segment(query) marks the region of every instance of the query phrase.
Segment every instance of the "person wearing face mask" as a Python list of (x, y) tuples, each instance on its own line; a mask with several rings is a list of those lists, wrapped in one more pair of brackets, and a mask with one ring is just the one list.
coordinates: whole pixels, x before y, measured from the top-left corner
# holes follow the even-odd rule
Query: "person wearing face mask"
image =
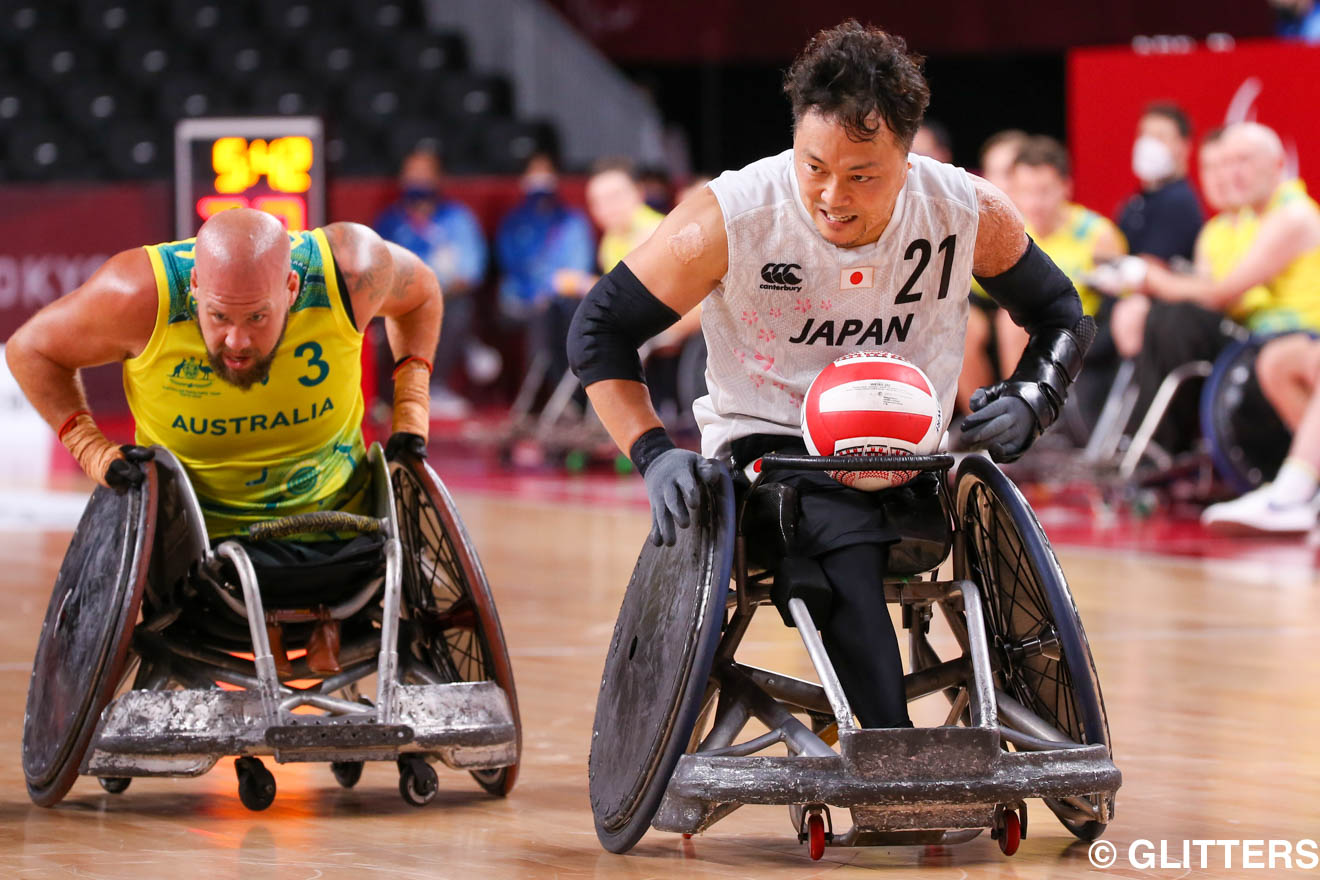
[(555, 381), (569, 368), (563, 344), (577, 300), (560, 297), (556, 279), (565, 271), (590, 274), (595, 266), (595, 242), (591, 225), (585, 213), (564, 203), (559, 195), (556, 160), (545, 152), (530, 156), (521, 179), (523, 199), (501, 222), (494, 241), (500, 269), (499, 304), (502, 322), (511, 329), (526, 331), (529, 358), (541, 355), (546, 375)]
[[(1137, 358), (1136, 377), (1140, 391), (1134, 417), (1140, 418), (1167, 372), (1185, 362), (1214, 359), (1234, 340), (1248, 335), (1320, 330), (1320, 209), (1300, 181), (1287, 178), (1285, 149), (1276, 132), (1260, 123), (1239, 123), (1228, 127), (1213, 149), (1217, 151), (1207, 193), (1240, 213), (1226, 229), (1217, 218), (1207, 225), (1207, 233), (1193, 273), (1176, 273), (1153, 261), (1135, 261), (1121, 269), (1126, 288), (1141, 295), (1124, 297), (1115, 308), (1112, 325), (1116, 347), (1123, 357)], [(1195, 394), (1179, 393), (1155, 435), (1155, 441), (1172, 454), (1189, 448), (1199, 432)]]
[(1165, 261), (1178, 257), (1189, 261), (1193, 259), (1196, 239), (1203, 221), (1201, 207), (1187, 179), (1192, 131), (1189, 118), (1181, 108), (1172, 103), (1155, 103), (1147, 107), (1139, 122), (1132, 155), (1132, 169), (1142, 188), (1124, 203), (1118, 216), (1118, 226), (1126, 238), (1132, 253), (1152, 256)]
[(487, 243), (476, 217), (466, 205), (443, 195), (443, 168), (440, 156), (433, 150), (418, 147), (403, 160), (399, 177), (400, 198), (377, 218), (373, 226), (382, 237), (415, 253), (434, 273), (442, 286), (446, 318), (435, 358), (432, 380), (432, 410), (437, 416), (455, 418), (465, 415), (470, 406), (450, 388), (450, 380), (458, 361), (466, 355), (470, 364), (489, 357), (487, 347), (473, 340), (472, 327), (474, 312), (472, 292), (484, 280), (488, 259)]

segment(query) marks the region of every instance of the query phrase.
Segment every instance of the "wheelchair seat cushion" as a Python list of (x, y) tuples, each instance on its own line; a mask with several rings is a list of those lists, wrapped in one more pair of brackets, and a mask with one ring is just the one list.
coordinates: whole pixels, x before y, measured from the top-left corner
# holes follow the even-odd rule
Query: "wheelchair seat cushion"
[[(332, 603), (353, 593), (369, 580), (382, 575), (384, 567), (383, 536), (377, 534), (357, 536), (351, 539), (311, 542), (235, 539), (244, 547), (254, 567), (264, 603), (268, 609), (285, 607), (299, 608)], [(230, 563), (225, 562), (225, 575), (231, 585), (239, 583)]]

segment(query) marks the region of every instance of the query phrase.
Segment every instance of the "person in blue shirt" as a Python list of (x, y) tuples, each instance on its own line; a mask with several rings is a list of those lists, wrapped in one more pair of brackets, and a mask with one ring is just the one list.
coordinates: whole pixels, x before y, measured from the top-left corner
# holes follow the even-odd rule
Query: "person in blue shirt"
[(1312, 43), (1320, 42), (1320, 5), (1314, 0), (1269, 0), (1277, 13), (1276, 34), (1281, 38), (1299, 40)]
[(580, 273), (596, 271), (596, 249), (593, 228), (584, 212), (564, 204), (557, 191), (558, 175), (554, 159), (546, 153), (530, 156), (521, 179), (524, 198), (500, 223), (495, 242), (500, 269), (499, 301), (502, 318), (507, 325), (526, 329), (530, 356), (540, 355), (546, 371), (543, 380), (554, 384), (568, 369), (566, 346), (568, 327), (579, 299), (563, 295), (570, 280)]
[(1177, 104), (1157, 102), (1147, 106), (1139, 121), (1132, 157), (1132, 169), (1140, 184), (1140, 191), (1129, 197), (1121, 207), (1117, 223), (1127, 240), (1130, 253), (1155, 257), (1167, 262), (1180, 258), (1190, 264), (1194, 258), (1195, 243), (1204, 220), (1200, 203), (1187, 178), (1191, 147), (1192, 127), (1188, 116)]
[(449, 388), (450, 378), (460, 357), (479, 360), (485, 347), (472, 339), (473, 292), (484, 280), (488, 262), (488, 246), (475, 214), (462, 202), (443, 196), (443, 164), (437, 152), (419, 148), (404, 158), (399, 176), (400, 198), (378, 217), (373, 227), (384, 238), (413, 252), (436, 274), (444, 294), (444, 319), (432, 377), (432, 411), (439, 416), (462, 416), (468, 411), (467, 403)]

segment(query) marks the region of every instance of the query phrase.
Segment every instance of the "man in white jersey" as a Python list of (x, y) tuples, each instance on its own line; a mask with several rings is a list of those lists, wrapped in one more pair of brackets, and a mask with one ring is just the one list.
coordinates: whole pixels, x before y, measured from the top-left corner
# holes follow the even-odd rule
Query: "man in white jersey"
[[(951, 412), (963, 351), (971, 274), (1032, 336), (1022, 361), (1009, 380), (976, 392), (963, 437), (1003, 461), (1019, 456), (1056, 417), (1093, 332), (1072, 284), (1026, 236), (1021, 217), (1003, 192), (955, 167), (908, 153), (930, 96), (916, 57), (908, 55), (903, 39), (850, 21), (816, 36), (788, 72), (785, 86), (795, 118), (793, 148), (722, 176), (675, 208), (653, 235), (593, 288), (576, 315), (569, 341), (570, 359), (607, 429), (645, 478), (653, 516), (652, 541), (672, 544), (697, 501), (698, 481), (714, 474), (709, 458), (673, 446), (652, 409), (635, 348), (699, 304), (708, 348), (708, 395), (693, 406), (702, 432), (702, 455), (730, 462), (736, 473), (769, 451), (803, 452), (799, 419), (804, 393), (820, 370), (844, 352), (880, 348), (914, 361), (932, 378), (945, 413)], [(933, 497), (930, 482), (878, 493), (858, 492), (816, 472), (780, 477), (798, 491), (796, 571), (825, 580), (834, 596), (828, 619), (816, 621), (848, 697), (864, 727), (909, 726), (899, 654), (882, 587), (890, 546), (896, 539), (885, 506)]]

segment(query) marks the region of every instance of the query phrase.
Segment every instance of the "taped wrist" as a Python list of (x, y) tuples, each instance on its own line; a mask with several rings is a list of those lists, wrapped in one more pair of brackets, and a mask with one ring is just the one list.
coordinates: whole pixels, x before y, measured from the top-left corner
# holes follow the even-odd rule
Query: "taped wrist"
[(392, 433), (404, 432), (414, 434), (426, 440), (429, 436), (430, 372), (428, 363), (423, 358), (411, 358), (403, 362), (394, 372), (393, 381)]
[(991, 297), (1007, 310), (1014, 322), (1028, 331), (1033, 337), (1038, 333), (1049, 328), (1068, 330), (1075, 328), (1083, 315), (1080, 299), (1073, 283), (1030, 238), (1028, 248), (1011, 269), (995, 276), (974, 276)]
[(629, 457), (639, 474), (644, 477), (646, 470), (654, 460), (664, 453), (676, 447), (663, 428), (657, 427), (645, 432), (634, 441), (629, 451)]
[(595, 284), (577, 309), (570, 327), (567, 345), (570, 366), (584, 388), (601, 380), (616, 379), (645, 382), (644, 374), (637, 349), (648, 340), (678, 321), (680, 316), (671, 308), (658, 300), (636, 277), (622, 261)]
[(91, 415), (86, 412), (80, 412), (68, 423), (62, 427), (59, 438), (75, 459), (84, 472), (102, 486), (108, 486), (105, 476), (111, 464), (123, 456), (119, 446), (106, 438), (96, 425)]
[(1056, 420), (1066, 401), (1068, 390), (1081, 371), (1085, 355), (1095, 336), (1095, 325), (1092, 317), (1083, 315), (1071, 329), (1043, 329), (1032, 335), (1013, 373), (1001, 386), (1001, 394), (1014, 396), (1026, 403), (1035, 417), (1038, 435)]

